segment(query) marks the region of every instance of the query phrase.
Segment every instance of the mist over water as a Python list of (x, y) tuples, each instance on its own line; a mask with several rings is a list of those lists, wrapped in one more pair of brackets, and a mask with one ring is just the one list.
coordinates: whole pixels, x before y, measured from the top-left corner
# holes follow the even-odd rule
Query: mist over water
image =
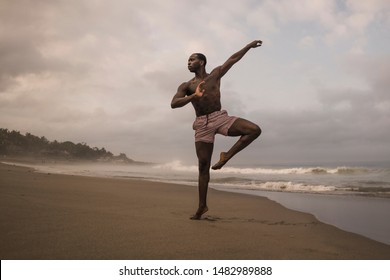
[[(359, 166), (317, 166), (264, 167), (252, 166), (241, 167), (227, 166), (217, 171), (211, 170), (211, 177), (210, 186), (228, 190), (249, 190), (270, 191), (294, 193), (333, 194), (368, 196), (390, 198), (390, 168), (386, 166), (373, 166), (369, 167)], [(44, 163), (32, 166), (43, 172), (89, 176), (132, 178), (196, 185), (198, 178), (198, 167), (194, 165), (186, 165), (177, 160), (162, 164), (151, 164), (147, 165), (127, 164), (87, 163), (64, 164), (58, 163)]]

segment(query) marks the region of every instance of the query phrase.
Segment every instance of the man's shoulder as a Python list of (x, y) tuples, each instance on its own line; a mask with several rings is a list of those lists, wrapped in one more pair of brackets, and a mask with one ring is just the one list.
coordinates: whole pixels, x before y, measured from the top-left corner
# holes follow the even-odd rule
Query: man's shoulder
[(219, 66), (215, 67), (210, 73), (210, 76), (214, 76), (219, 77), (221, 72), (221, 66)]
[(179, 85), (178, 90), (186, 90), (188, 87), (188, 82), (183, 82)]
[(183, 82), (181, 83), (178, 88), (178, 92), (180, 92), (186, 95), (191, 91), (190, 89), (193, 81), (192, 81), (193, 79), (190, 80), (185, 82)]
[(182, 82), (180, 86), (189, 86), (194, 80), (194, 78), (191, 78), (190, 80)]
[(181, 83), (179, 87), (180, 88), (184, 90), (190, 88), (190, 87), (194, 82), (194, 78), (193, 78), (189, 80)]

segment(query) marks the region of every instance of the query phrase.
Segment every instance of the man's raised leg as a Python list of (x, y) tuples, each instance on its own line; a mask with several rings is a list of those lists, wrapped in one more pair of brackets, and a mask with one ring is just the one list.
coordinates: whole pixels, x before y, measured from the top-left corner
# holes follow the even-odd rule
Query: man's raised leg
[(199, 205), (198, 209), (195, 214), (190, 218), (192, 219), (199, 220), (203, 214), (208, 211), (207, 202), (207, 197), (208, 185), (210, 178), (210, 170), (211, 160), (213, 149), (213, 143), (197, 142), (195, 143), (197, 156), (198, 157), (199, 173), (198, 187), (199, 195)]
[(220, 160), (211, 168), (215, 170), (220, 169), (236, 154), (246, 147), (252, 142), (261, 134), (261, 130), (259, 126), (245, 119), (239, 118), (231, 126), (228, 131), (228, 136), (241, 136), (239, 140), (234, 144), (228, 152), (222, 152), (220, 155)]

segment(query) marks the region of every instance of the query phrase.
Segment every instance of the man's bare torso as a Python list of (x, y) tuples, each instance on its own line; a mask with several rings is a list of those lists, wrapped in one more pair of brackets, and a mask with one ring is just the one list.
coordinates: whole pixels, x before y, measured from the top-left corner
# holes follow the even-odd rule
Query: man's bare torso
[[(213, 112), (221, 110), (220, 91), (220, 78), (218, 74), (218, 68), (216, 68), (204, 79), (205, 83), (201, 87), (205, 90), (202, 97), (198, 99), (191, 101), (196, 113), (196, 116), (200, 116), (209, 114)], [(197, 87), (202, 80), (194, 78), (187, 82), (186, 95), (190, 95), (194, 93)]]

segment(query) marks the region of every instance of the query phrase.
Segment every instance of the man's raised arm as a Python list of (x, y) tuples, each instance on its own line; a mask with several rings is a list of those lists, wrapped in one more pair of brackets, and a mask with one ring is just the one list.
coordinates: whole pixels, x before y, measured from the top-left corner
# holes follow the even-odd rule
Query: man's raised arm
[(247, 45), (242, 49), (231, 56), (224, 64), (220, 66), (220, 75), (221, 77), (226, 74), (227, 71), (237, 62), (252, 48), (256, 48), (262, 45), (262, 41), (260, 40), (255, 40)]

